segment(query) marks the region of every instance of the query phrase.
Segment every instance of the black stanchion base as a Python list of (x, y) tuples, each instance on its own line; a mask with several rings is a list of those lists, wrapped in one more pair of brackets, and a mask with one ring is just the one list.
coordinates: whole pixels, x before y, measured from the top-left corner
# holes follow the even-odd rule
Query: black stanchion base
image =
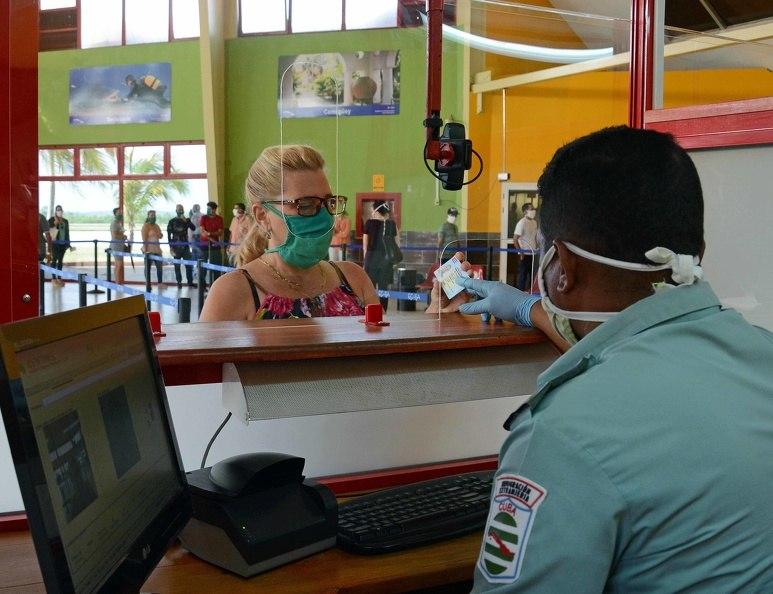
[(99, 289), (96, 288), (85, 292), (88, 294), (101, 294), (106, 293), (104, 292), (106, 291)]

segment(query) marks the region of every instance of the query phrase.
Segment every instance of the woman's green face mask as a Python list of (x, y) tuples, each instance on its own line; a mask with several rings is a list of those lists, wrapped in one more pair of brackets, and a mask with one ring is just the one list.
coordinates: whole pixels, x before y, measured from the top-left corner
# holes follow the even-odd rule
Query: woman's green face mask
[(321, 208), (319, 212), (313, 216), (288, 215), (283, 213), (272, 205), (264, 203), (263, 207), (284, 220), (288, 228), (287, 238), (282, 245), (266, 250), (267, 253), (276, 252), (288, 264), (298, 268), (307, 269), (315, 265), (327, 255), (332, 237), (333, 227), (333, 217), (325, 208)]

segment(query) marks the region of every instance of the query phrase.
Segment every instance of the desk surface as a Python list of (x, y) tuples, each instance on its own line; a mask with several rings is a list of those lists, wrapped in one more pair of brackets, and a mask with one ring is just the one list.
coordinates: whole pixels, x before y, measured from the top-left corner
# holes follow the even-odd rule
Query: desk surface
[[(481, 542), (481, 533), (476, 533), (437, 544), (385, 555), (373, 556), (352, 555), (336, 548), (317, 554), (250, 579), (244, 579), (202, 561), (174, 544), (147, 581), (142, 590), (167, 594), (185, 594), (198, 592), (238, 594), (242, 592), (269, 592), (273, 594), (338, 593), (364, 594), (395, 593), (462, 582), (471, 579)], [(31, 538), (28, 532), (0, 533), (0, 592), (28, 593), (45, 592)]]
[(356, 317), (339, 317), (304, 319), (183, 324), (164, 326), (165, 336), (156, 339), (156, 346), (166, 385), (181, 385), (222, 381), (222, 364), (227, 362), (272, 361), (371, 355), (543, 343), (546, 339), (542, 332), (510, 323), (485, 324), (476, 316), (449, 314), (439, 318), (432, 316), (401, 317), (382, 327), (370, 327), (358, 322)]

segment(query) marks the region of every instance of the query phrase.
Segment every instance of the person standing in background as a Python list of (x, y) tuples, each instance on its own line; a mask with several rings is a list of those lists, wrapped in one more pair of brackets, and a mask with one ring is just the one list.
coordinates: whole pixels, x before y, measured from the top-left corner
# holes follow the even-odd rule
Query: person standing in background
[[(382, 200), (378, 200), (373, 203), (372, 217), (367, 221), (363, 232), (362, 245), (364, 261), (363, 267), (374, 285), (378, 290), (388, 290), (393, 278), (393, 265), (388, 259), (386, 251), (385, 240), (386, 236), (394, 237), (396, 242), (400, 234), (395, 223), (390, 218), (390, 209), (388, 203)], [(378, 297), (385, 313), (388, 306), (388, 297)]]
[[(224, 222), (222, 217), (217, 214), (218, 204), (210, 200), (207, 204), (207, 214), (202, 216), (200, 222), (200, 246), (203, 252), (202, 256), (209, 264), (222, 265), (222, 244), (221, 242), (224, 229)], [(210, 284), (220, 276), (220, 272), (214, 270), (210, 270)], [(199, 282), (205, 282), (201, 278)]]
[[(442, 264), (451, 258), (457, 250), (457, 246), (459, 237), (458, 232), (458, 228), (455, 222), (458, 215), (458, 208), (452, 207), (447, 210), (447, 219), (442, 225), (438, 232), (438, 259)], [(444, 253), (444, 248), (450, 244), (450, 249)]]
[[(74, 250), (70, 243), (69, 221), (63, 217), (63, 210), (60, 205), (56, 205), (55, 210), (55, 216), (48, 219), (49, 233), (52, 243), (52, 266), (61, 271), (63, 267), (63, 258), (68, 248)], [(64, 286), (64, 281), (60, 278), (52, 278), (52, 285), (57, 286)]]
[[(163, 236), (160, 228), (156, 223), (156, 210), (149, 210), (147, 216), (146, 220), (141, 230), (143, 244), (142, 253), (147, 254), (162, 255), (161, 247), (159, 242)], [(157, 273), (158, 284), (163, 285), (163, 263), (159, 260), (152, 259), (145, 257), (145, 276), (146, 282), (150, 282), (150, 272), (151, 262), (155, 265)]]
[(124, 284), (124, 257), (119, 255), (115, 255), (115, 252), (121, 252), (126, 251), (126, 236), (124, 227), (122, 210), (119, 208), (113, 208), (114, 219), (111, 223), (110, 227), (111, 239), (110, 249), (112, 250), (115, 269), (114, 281), (118, 284)]
[(190, 220), (194, 227), (193, 229), (188, 231), (188, 240), (190, 244), (194, 261), (195, 260), (203, 259), (199, 244), (200, 238), (200, 220), (202, 215), (199, 204), (194, 204), (189, 214)]
[(244, 203), (239, 202), (234, 205), (233, 212), (233, 217), (229, 229), (229, 244), (228, 248), (229, 260), (231, 266), (236, 267), (236, 258), (239, 251), (239, 246), (247, 235), (252, 225), (252, 218), (246, 214), (246, 209)]
[(533, 277), (534, 255), (537, 249), (537, 240), (538, 224), (536, 220), (537, 211), (531, 203), (527, 203), (522, 206), (522, 211), (524, 215), (518, 222), (515, 228), (514, 235), (514, 246), (522, 250), (527, 250), (528, 253), (519, 253), (519, 262), (518, 275), (516, 286), (520, 290), (530, 292)]
[[(188, 217), (184, 217), (184, 208), (182, 204), (176, 204), (176, 216), (169, 221), (167, 227), (167, 234), (170, 244), (170, 250), (173, 257), (177, 259), (191, 259), (191, 254), (190, 246), (188, 242), (188, 233), (196, 228)], [(187, 284), (190, 288), (194, 286), (193, 279), (193, 269), (192, 265), (185, 265)], [(181, 265), (176, 263), (174, 265), (177, 287), (181, 289), (182, 283)]]
[(340, 261), (344, 259), (344, 246), (349, 243), (351, 231), (351, 222), (347, 212), (345, 210), (340, 214), (336, 215), (333, 228), (333, 235), (331, 241), (331, 245), (328, 251), (329, 261)]
[(48, 221), (43, 213), (39, 213), (38, 255), (38, 261), (41, 263), (45, 261), (50, 263), (52, 256), (51, 251), (52, 247), (51, 238), (49, 231), (49, 226)]

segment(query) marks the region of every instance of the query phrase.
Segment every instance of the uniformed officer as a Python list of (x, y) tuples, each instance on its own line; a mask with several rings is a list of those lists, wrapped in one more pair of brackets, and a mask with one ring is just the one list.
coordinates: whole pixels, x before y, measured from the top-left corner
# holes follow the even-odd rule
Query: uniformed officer
[(498, 317), (544, 328), (566, 353), (539, 377), (536, 394), (505, 422), (510, 433), (502, 447), (489, 516), (476, 569), (474, 592), (773, 592), (773, 333), (750, 325), (739, 313), (722, 307), (699, 266), (704, 249), (702, 192), (696, 169), (686, 152), (668, 135), (617, 126), (580, 138), (558, 150), (539, 180), (544, 251), (538, 275), (542, 297), (536, 299), (502, 283), (468, 280), (461, 283), (485, 299), (460, 307), (467, 314), (487, 309)]

